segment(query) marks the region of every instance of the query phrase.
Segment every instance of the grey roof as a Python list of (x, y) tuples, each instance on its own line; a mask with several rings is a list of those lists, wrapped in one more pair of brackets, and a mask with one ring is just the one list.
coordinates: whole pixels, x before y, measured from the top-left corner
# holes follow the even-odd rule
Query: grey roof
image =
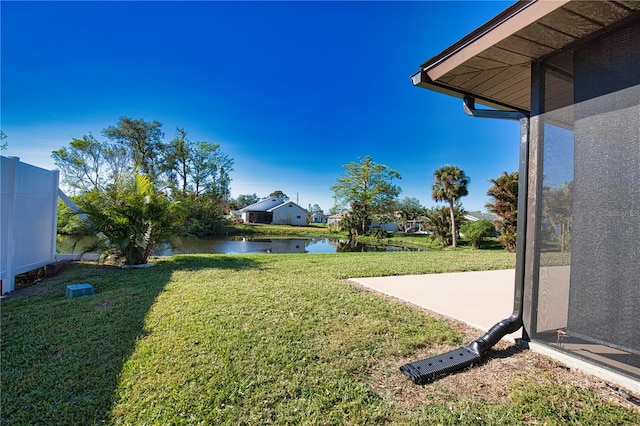
[(246, 212), (250, 211), (257, 212), (271, 212), (276, 209), (285, 205), (291, 204), (305, 211), (306, 213), (306, 210), (295, 203), (291, 201), (286, 201), (281, 198), (277, 197), (270, 197), (261, 200), (255, 203), (245, 207), (239, 211), (242, 212)]
[(282, 198), (276, 197), (269, 197), (261, 200), (255, 203), (245, 207), (239, 211), (266, 211), (272, 208), (285, 202)]
[(275, 210), (283, 207), (289, 205), (297, 207), (302, 210), (306, 212), (308, 211), (295, 203), (291, 201), (287, 201), (266, 210), (269, 212), (271, 212)]
[(475, 211), (473, 212), (469, 212), (465, 213), (464, 217), (472, 221), (483, 220), (487, 220), (492, 221), (498, 218), (498, 216), (492, 213), (488, 212), (485, 212)]

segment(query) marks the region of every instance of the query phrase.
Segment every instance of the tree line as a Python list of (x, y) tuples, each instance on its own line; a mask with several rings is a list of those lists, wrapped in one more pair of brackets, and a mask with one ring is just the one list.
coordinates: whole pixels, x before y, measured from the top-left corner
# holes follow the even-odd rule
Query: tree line
[[(226, 214), (233, 209), (240, 209), (260, 200), (256, 194), (241, 194), (234, 200), (230, 195), (230, 174), (233, 170), (233, 160), (221, 150), (219, 144), (190, 140), (184, 128), (177, 128), (173, 138), (166, 142), (161, 123), (122, 116), (117, 124), (103, 129), (101, 141), (90, 133), (71, 140), (68, 145), (52, 152), (52, 157), (62, 176), (62, 183), (72, 194), (71, 198), (88, 219), (85, 223), (63, 202), (59, 203), (58, 232), (73, 234), (95, 234), (100, 236), (97, 249), (133, 265), (144, 263), (160, 243), (170, 242), (176, 236), (186, 235), (205, 236), (219, 235), (227, 224)], [(268, 195), (289, 199), (282, 191), (277, 190)]]
[(128, 264), (145, 263), (152, 251), (158, 244), (170, 240), (173, 236), (186, 234), (211, 235), (220, 231), (225, 224), (224, 217), (230, 197), (230, 174), (233, 169), (233, 160), (221, 150), (219, 144), (202, 141), (190, 141), (184, 128), (178, 128), (173, 139), (166, 141), (159, 122), (121, 117), (117, 125), (105, 128), (102, 132), (103, 140), (99, 140), (91, 134), (72, 139), (68, 145), (52, 152), (52, 157), (62, 176), (62, 181), (74, 195), (72, 199), (90, 220), (82, 225), (69, 209), (61, 208), (62, 227), (74, 228), (75, 232), (93, 233), (104, 236), (102, 242), (107, 252), (123, 259)]
[(399, 217), (406, 230), (408, 222), (423, 219), (424, 229), (430, 232), (444, 244), (456, 247), (460, 230), (470, 239), (474, 248), (485, 238), (497, 232), (498, 238), (508, 251), (515, 251), (517, 220), (518, 172), (509, 173), (505, 172), (498, 179), (490, 179), (493, 185), (487, 192), (492, 199), (485, 207), (499, 218), (492, 222), (485, 220), (463, 224), (465, 212), (459, 199), (468, 194), (469, 177), (456, 165), (446, 165), (434, 171), (430, 194), (434, 201), (447, 203), (441, 207), (424, 208), (416, 198), (397, 199), (402, 189), (393, 181), (401, 178), (400, 173), (386, 165), (375, 163), (370, 155), (344, 165), (344, 173), (331, 188), (336, 202), (335, 210), (347, 210), (340, 222), (341, 229), (354, 237), (380, 231), (370, 229), (372, 222), (383, 222), (394, 221)]
[[(104, 236), (102, 243), (107, 252), (131, 264), (145, 263), (154, 248), (159, 244), (179, 235), (218, 235), (227, 223), (225, 216), (229, 210), (242, 208), (259, 200), (256, 194), (241, 195), (234, 201), (230, 196), (230, 174), (233, 170), (233, 160), (223, 152), (218, 144), (202, 141), (190, 141), (184, 128), (177, 128), (174, 137), (167, 142), (159, 122), (121, 117), (117, 125), (105, 128), (102, 132), (103, 139), (99, 140), (90, 133), (71, 140), (67, 146), (52, 152), (52, 158), (62, 174), (63, 182), (72, 192), (74, 201), (89, 218), (89, 222), (80, 224), (69, 209), (61, 208), (61, 227)], [(394, 181), (402, 178), (399, 172), (366, 156), (344, 166), (345, 172), (331, 188), (336, 202), (333, 211), (348, 210), (341, 223), (342, 230), (355, 237), (366, 234), (374, 220), (381, 222), (396, 221), (398, 213), (403, 223), (425, 217), (428, 229), (444, 244), (456, 246), (465, 213), (459, 198), (468, 195), (469, 177), (457, 166), (448, 165), (434, 171), (430, 194), (436, 202), (444, 202), (446, 206), (424, 209), (416, 198), (397, 199), (402, 189)], [(504, 173), (489, 191), (495, 201), (486, 207), (500, 217), (494, 223), (507, 250), (514, 250), (517, 207), (517, 172), (510, 174)], [(467, 235), (479, 235), (474, 241), (494, 231), (475, 225), (462, 230)], [(309, 208), (319, 212), (319, 206), (313, 205)], [(285, 195), (280, 190), (271, 194)]]
[(219, 145), (205, 141), (190, 141), (185, 130), (177, 127), (175, 137), (166, 143), (159, 121), (146, 122), (142, 119), (132, 119), (128, 117), (121, 117), (117, 125), (108, 127), (101, 132), (106, 139), (99, 142), (91, 133), (71, 140), (68, 147), (64, 147), (52, 152), (52, 158), (62, 174), (64, 183), (75, 192), (84, 193), (96, 190), (103, 191), (118, 186), (133, 173), (147, 176), (157, 189), (162, 190), (173, 198), (186, 197), (213, 196), (225, 200), (229, 198), (230, 173), (233, 169), (233, 160), (222, 152)]

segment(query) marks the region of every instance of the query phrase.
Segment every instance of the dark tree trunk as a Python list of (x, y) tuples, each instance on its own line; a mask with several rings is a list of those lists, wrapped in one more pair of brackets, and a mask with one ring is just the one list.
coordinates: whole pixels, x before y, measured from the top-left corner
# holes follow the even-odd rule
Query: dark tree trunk
[(457, 232), (455, 220), (455, 212), (454, 207), (453, 200), (449, 200), (450, 218), (451, 222), (452, 240), (452, 247), (455, 248), (457, 247)]

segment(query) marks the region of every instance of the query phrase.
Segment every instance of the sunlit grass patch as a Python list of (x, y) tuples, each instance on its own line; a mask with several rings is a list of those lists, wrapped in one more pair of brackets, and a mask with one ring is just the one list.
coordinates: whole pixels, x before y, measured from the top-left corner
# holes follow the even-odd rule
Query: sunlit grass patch
[[(110, 268), (89, 264), (76, 264), (60, 275), (2, 300), (2, 424), (90, 424), (104, 422), (114, 424), (305, 424), (460, 423), (509, 421), (516, 423), (530, 420), (553, 423), (559, 418), (601, 420), (639, 419), (620, 407), (608, 406), (582, 390), (567, 394), (575, 405), (556, 405), (562, 414), (557, 418), (542, 409), (546, 399), (551, 405), (567, 387), (550, 383), (517, 384), (509, 391), (516, 405), (484, 402), (469, 398), (432, 399), (414, 410), (375, 391), (374, 380), (398, 380), (399, 386), (420, 391), (398, 371), (399, 359), (413, 356), (416, 350), (463, 344), (463, 334), (406, 305), (357, 288), (343, 280), (350, 277), (507, 268), (513, 266), (513, 255), (500, 252), (476, 252), (462, 250), (453, 252), (358, 253), (303, 255), (185, 255), (159, 261), (157, 266), (141, 270)], [(68, 300), (64, 298), (65, 285), (77, 282), (92, 283), (96, 295)], [(587, 404), (593, 407), (583, 417), (568, 410)], [(372, 373), (380, 365), (392, 366), (381, 378)], [(543, 400), (535, 405), (527, 398), (542, 394)]]

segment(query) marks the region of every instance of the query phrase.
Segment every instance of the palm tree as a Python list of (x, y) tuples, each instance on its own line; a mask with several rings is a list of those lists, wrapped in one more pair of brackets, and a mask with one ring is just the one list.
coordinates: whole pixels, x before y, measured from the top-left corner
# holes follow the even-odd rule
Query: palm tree
[(572, 219), (573, 193), (574, 182), (563, 182), (560, 187), (553, 185), (546, 185), (543, 189), (543, 196), (542, 211), (544, 216), (550, 221), (554, 228), (559, 229), (560, 237), (560, 252), (565, 253), (570, 246), (571, 239)]
[(488, 179), (494, 185), (488, 189), (487, 194), (494, 200), (484, 205), (492, 213), (496, 214), (499, 218), (493, 221), (499, 234), (498, 240), (501, 241), (507, 251), (514, 252), (516, 248), (517, 228), (517, 220), (518, 186), (519, 172), (517, 171), (510, 173), (504, 172), (496, 179)]
[(452, 236), (452, 247), (457, 247), (457, 228), (455, 218), (455, 205), (456, 201), (463, 196), (469, 195), (467, 187), (471, 179), (458, 167), (451, 165), (446, 165), (434, 171), (434, 182), (432, 186), (432, 198), (436, 201), (446, 201), (449, 205)]

